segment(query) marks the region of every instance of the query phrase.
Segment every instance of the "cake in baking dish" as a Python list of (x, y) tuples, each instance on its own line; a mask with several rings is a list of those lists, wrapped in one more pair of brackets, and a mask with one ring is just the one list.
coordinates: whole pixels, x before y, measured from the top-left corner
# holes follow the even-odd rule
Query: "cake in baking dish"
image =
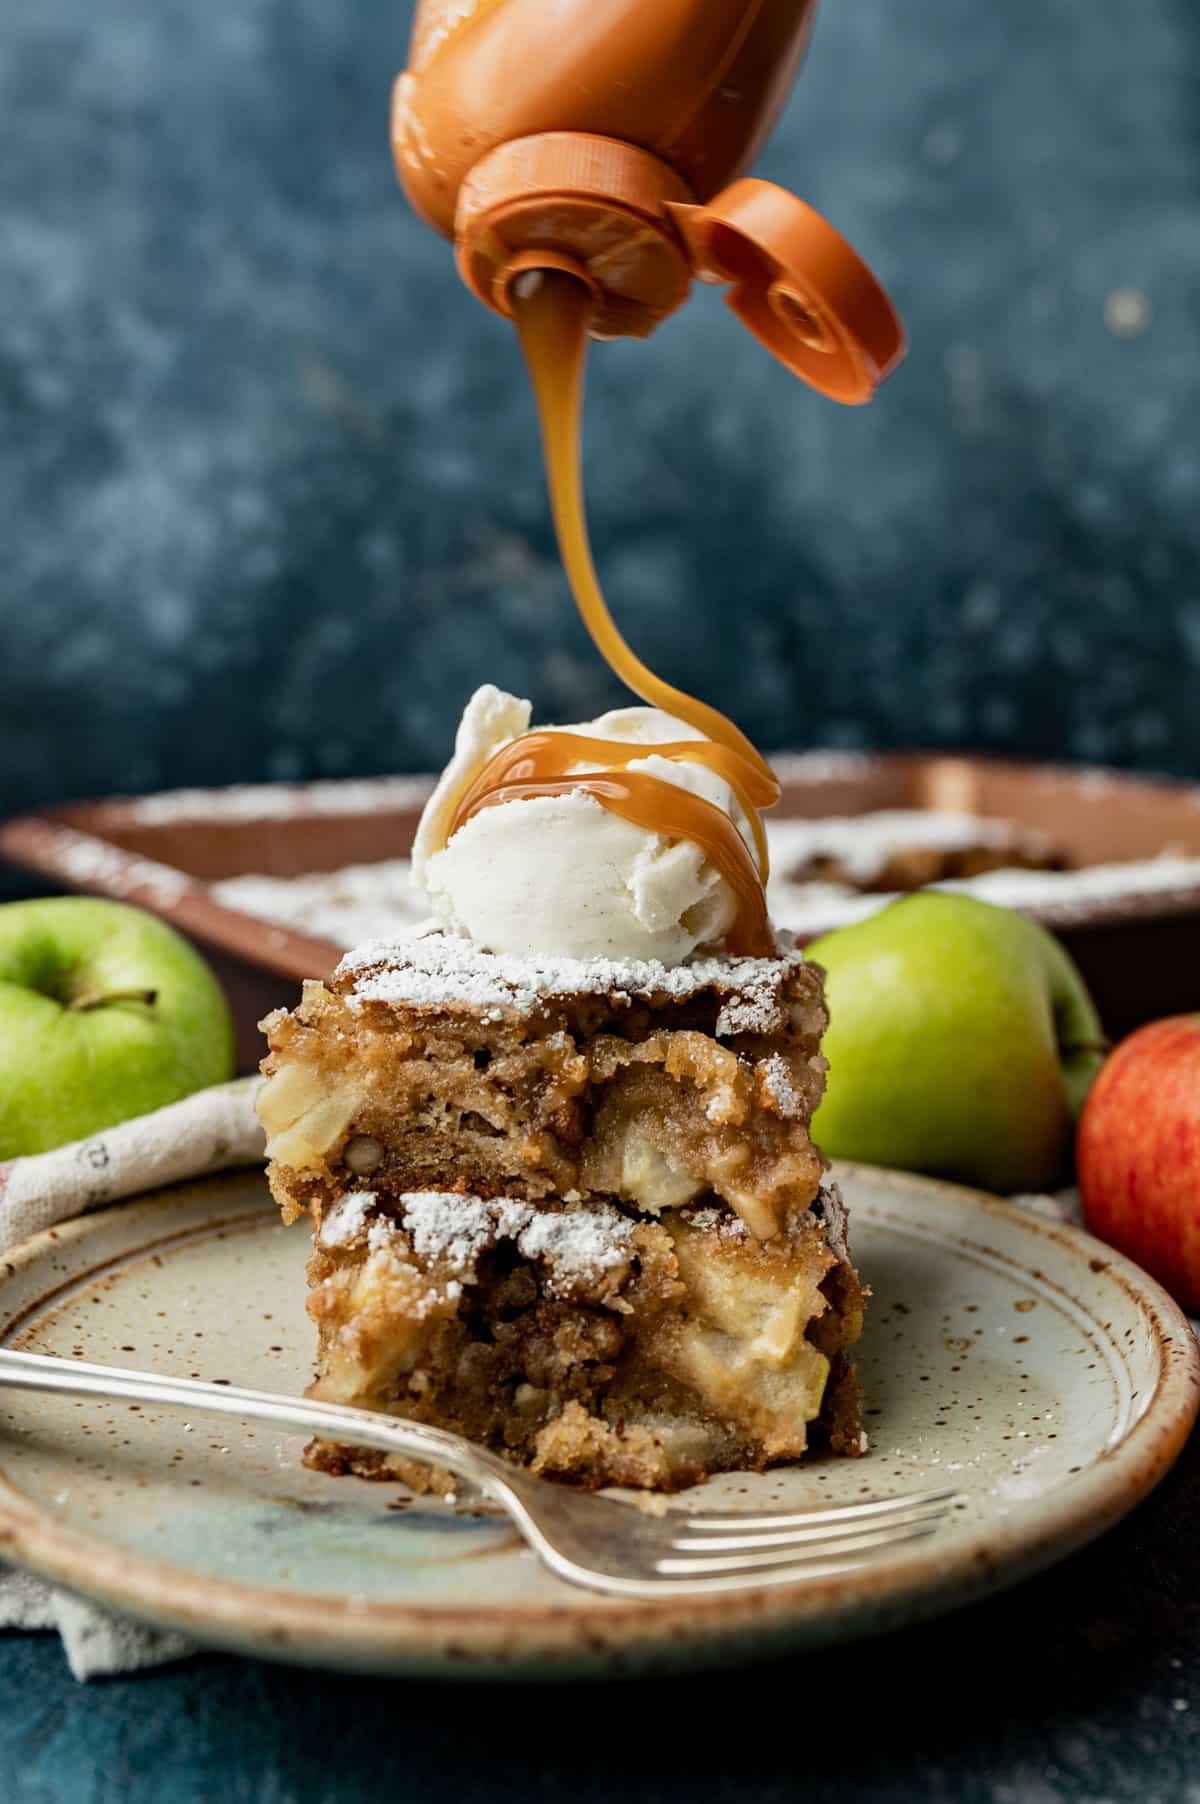
[(875, 810), (859, 815), (780, 821), (773, 831), (777, 869), (790, 884), (833, 884), (868, 895), (906, 892), (937, 883), (960, 882), (1001, 870), (1064, 872), (1071, 862), (1064, 849), (1043, 831), (1002, 819), (939, 809)]
[[(269, 1181), (288, 1221), (307, 1210), (313, 1227), (309, 1307), (318, 1329), (317, 1395), (452, 1428), (542, 1472), (584, 1483), (674, 1488), (711, 1473), (793, 1459), (815, 1440), (845, 1454), (865, 1448), (851, 1350), (861, 1331), (865, 1294), (847, 1250), (844, 1209), (807, 1132), (825, 1082), (819, 1041), (826, 1021), (819, 970), (782, 944), (776, 957), (697, 956), (687, 962), (498, 956), (453, 933), (433, 933), (349, 954), (328, 984), (307, 983), (298, 1008), (270, 1016), (260, 1111), (269, 1136)], [(308, 1458), (324, 1468), (428, 1482), (426, 1475), (379, 1452), (315, 1444)]]

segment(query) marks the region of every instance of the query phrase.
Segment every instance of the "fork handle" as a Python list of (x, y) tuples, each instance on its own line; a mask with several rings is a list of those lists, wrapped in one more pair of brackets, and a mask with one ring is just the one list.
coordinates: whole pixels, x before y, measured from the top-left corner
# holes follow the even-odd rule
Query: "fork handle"
[(151, 1403), (270, 1423), (288, 1430), (320, 1434), (342, 1442), (369, 1446), (447, 1468), (508, 1508), (509, 1496), (491, 1455), (449, 1431), (364, 1409), (183, 1378), (174, 1378), (58, 1357), (0, 1348), (0, 1387)]

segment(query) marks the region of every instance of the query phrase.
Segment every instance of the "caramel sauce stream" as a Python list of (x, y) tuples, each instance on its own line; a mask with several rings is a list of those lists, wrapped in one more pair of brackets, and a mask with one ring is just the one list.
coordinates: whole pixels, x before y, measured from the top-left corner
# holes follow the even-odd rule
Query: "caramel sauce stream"
[(740, 753), (779, 794), (773, 772), (749, 740), (724, 714), (661, 680), (632, 651), (613, 622), (595, 572), (586, 525), (580, 470), (580, 422), (590, 296), (585, 284), (568, 274), (550, 269), (518, 278), (512, 298), (514, 320), (530, 372), (539, 412), (552, 511), (564, 566), (584, 623), (605, 660), (629, 688), (649, 704), (688, 723), (707, 738)]
[[(730, 952), (768, 957), (776, 950), (767, 917), (764, 887), (769, 868), (765, 835), (759, 811), (779, 801), (779, 784), (768, 764), (738, 728), (717, 710), (659, 679), (633, 652), (613, 621), (598, 581), (591, 552), (582, 497), (580, 416), (591, 296), (585, 284), (569, 273), (544, 269), (519, 278), (512, 292), (513, 315), (530, 373), (539, 412), (551, 506), (564, 567), (584, 623), (601, 654), (626, 685), (645, 702), (687, 723), (703, 736), (699, 740), (630, 744), (551, 730), (526, 734), (501, 749), (476, 777), (455, 807), (448, 838), (482, 809), (509, 801), (584, 790), (612, 812), (651, 832), (696, 843), (719, 872), (736, 900), (736, 915), (725, 941)], [(673, 783), (625, 767), (650, 755), (701, 763), (727, 781), (750, 825), (757, 853), (757, 866), (736, 826), (722, 809)], [(603, 768), (594, 771), (577, 768), (593, 757)]]

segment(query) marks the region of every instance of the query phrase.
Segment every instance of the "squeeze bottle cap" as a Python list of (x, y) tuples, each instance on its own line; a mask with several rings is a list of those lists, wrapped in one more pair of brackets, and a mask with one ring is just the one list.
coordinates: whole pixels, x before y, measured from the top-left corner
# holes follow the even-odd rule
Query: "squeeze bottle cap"
[(510, 284), (521, 271), (537, 267), (565, 268), (587, 283), (593, 295), (592, 336), (646, 336), (686, 299), (692, 278), (731, 285), (727, 303), (745, 326), (791, 372), (836, 401), (864, 403), (905, 353), (904, 330), (882, 287), (847, 242), (807, 204), (771, 182), (739, 178), (701, 205), (671, 166), (637, 145), (593, 134), (563, 131), (508, 140), (484, 155), (460, 185), (454, 221), (455, 259), (466, 285), (492, 310), (511, 315)]
[(831, 398), (850, 405), (866, 401), (904, 355), (906, 343), (902, 325), (885, 291), (846, 240), (805, 202), (775, 184), (755, 178), (741, 178), (701, 206), (669, 201), (668, 210), (688, 249), (694, 273), (705, 282), (732, 283), (726, 302), (742, 323), (791, 372)]

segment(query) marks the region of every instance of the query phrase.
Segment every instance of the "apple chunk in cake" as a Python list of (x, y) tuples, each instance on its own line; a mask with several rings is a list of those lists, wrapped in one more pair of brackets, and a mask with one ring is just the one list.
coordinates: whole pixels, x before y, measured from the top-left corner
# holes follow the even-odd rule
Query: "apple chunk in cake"
[(433, 934), (395, 947), (369, 947), (343, 961), (329, 986), (310, 982), (295, 1013), (277, 1012), (264, 1023), (270, 1046), (260, 1112), (268, 1133), (272, 1188), (288, 1217), (362, 1179), (390, 1194), (435, 1188), (524, 1199), (604, 1197), (652, 1214), (704, 1196), (727, 1202), (756, 1237), (768, 1238), (789, 1213), (812, 1204), (824, 1167), (806, 1132), (825, 1083), (819, 1044), (826, 1019), (819, 973), (793, 951), (774, 959), (710, 958), (683, 967), (562, 960), (541, 965), (491, 956), (451, 936)]
[[(857, 1386), (845, 1352), (860, 1333), (864, 1295), (846, 1253), (840, 1199), (831, 1185), (811, 1210), (795, 1211), (769, 1240), (758, 1242), (729, 1210), (692, 1204), (649, 1221), (604, 1203), (554, 1204), (421, 1191), (386, 1201), (371, 1191), (350, 1192), (329, 1207), (317, 1204), (309, 1306), (319, 1328), (319, 1375), (313, 1394), (449, 1428), (546, 1473), (594, 1485), (613, 1483), (669, 1489), (721, 1470), (761, 1467), (805, 1452), (811, 1427), (838, 1451), (860, 1451)], [(326, 1469), (429, 1482), (421, 1468), (376, 1451), (315, 1444), (309, 1460)]]

